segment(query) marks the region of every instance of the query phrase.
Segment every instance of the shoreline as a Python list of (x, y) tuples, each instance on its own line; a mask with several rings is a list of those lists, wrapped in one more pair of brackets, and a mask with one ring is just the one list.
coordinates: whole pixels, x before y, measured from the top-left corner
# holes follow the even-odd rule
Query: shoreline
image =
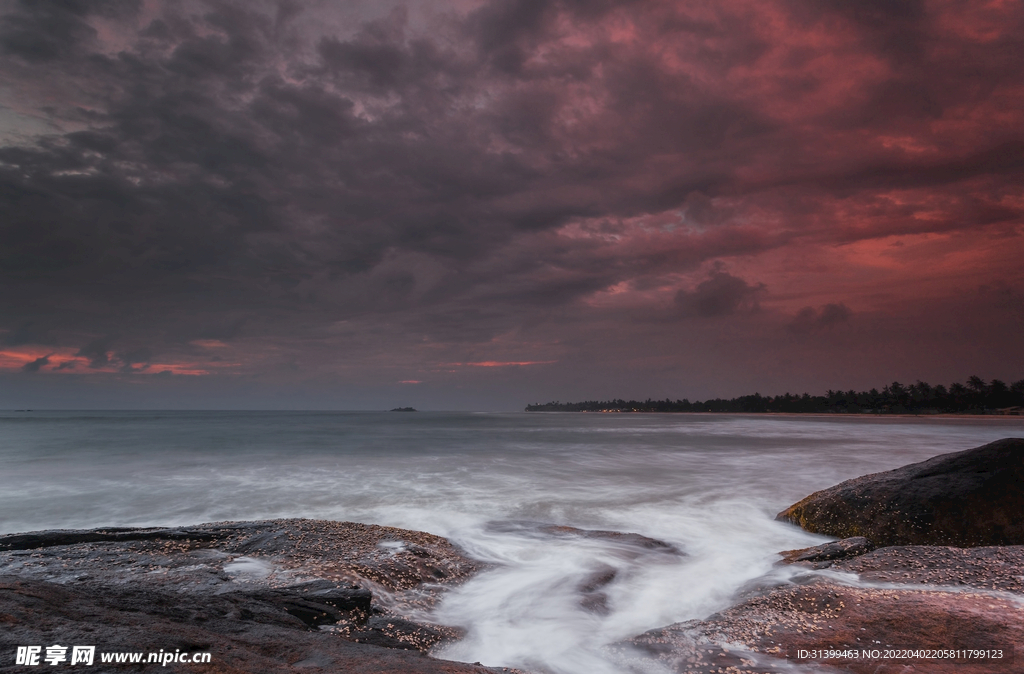
[(813, 665), (815, 672), (852, 672), (856, 674), (902, 674), (910, 671), (933, 674), (1010, 674), (1020, 670), (1014, 660), (1024, 653), (1024, 625), (1019, 615), (1024, 593), (1020, 574), (1024, 572), (1024, 546), (993, 546), (981, 548), (958, 548), (939, 546), (891, 546), (845, 559), (795, 562), (808, 570), (788, 583), (752, 592), (728, 608), (710, 616), (651, 630), (626, 642), (648, 652), (673, 671), (700, 674), (717, 671), (724, 664), (732, 672), (780, 673), (797, 664)]
[[(502, 650), (504, 640), (522, 637), (510, 617), (533, 629), (551, 616), (539, 610), (546, 586), (525, 585), (509, 597), (530, 607), (526, 612), (509, 612), (506, 605), (482, 604), (501, 620), (491, 624), (475, 604), (439, 603), (441, 596), (493, 567), (474, 559), (443, 537), (408, 529), (328, 520), (282, 519), (177, 526), (38, 531), (0, 536), (0, 650), (14, 651), (27, 645), (93, 643), (109, 651), (205, 650), (217, 661), (216, 673), (351, 671), (480, 674), (509, 670), (423, 657), (431, 653), (487, 655), (511, 664), (537, 663), (576, 672), (579, 665), (541, 657), (531, 660)], [(781, 551), (774, 571), (770, 553), (722, 596), (717, 613), (651, 613), (652, 603), (636, 604), (640, 620), (620, 624), (613, 611), (623, 592), (639, 588), (618, 582), (640, 567), (597, 567), (606, 560), (589, 553), (573, 560), (573, 569), (590, 573), (553, 577), (566, 609), (543, 627), (560, 648), (572, 634), (571, 621), (608, 619), (626, 630), (585, 644), (584, 654), (623, 674), (666, 670), (680, 674), (777, 674), (782, 671), (893, 674), (912, 671), (988, 674), (1014, 671), (1012, 658), (1024, 649), (1024, 494), (1024, 439), (1006, 438), (972, 449), (947, 453), (885, 472), (866, 474), (811, 494), (775, 516), (808, 532), (841, 539), (810, 548)], [(616, 555), (670, 565), (690, 554), (686, 546), (623, 531), (576, 529), (544, 521), (511, 522), (510, 527), (541, 543), (545, 536), (586, 539), (585, 547), (596, 551), (598, 542), (613, 542)], [(666, 575), (639, 590), (656, 594), (683, 591), (687, 584), (713, 583), (721, 566), (697, 574)], [(917, 653), (949, 650), (1009, 654), (980, 658), (873, 655), (886, 649)], [(480, 637), (475, 628), (492, 629), (482, 647), (445, 649), (465, 637), (467, 646)], [(19, 671), (0, 660), (0, 673)], [(800, 656), (829, 651), (843, 656)]]
[[(186, 527), (53, 530), (0, 536), (0, 612), (16, 621), (0, 638), (0, 647), (11, 651), (27, 643), (76, 643), (84, 628), (102, 649), (124, 651), (168, 649), (182, 643), (205, 643), (220, 671), (330, 672), (345, 667), (369, 667), (382, 674), (497, 674), (520, 670), (422, 657), (436, 647), (460, 639), (463, 630), (416, 620), (448, 588), (457, 586), (485, 568), (440, 536), (383, 526), (321, 520), (270, 520), (208, 523)], [(1024, 546), (957, 548), (938, 546), (892, 546), (873, 550), (830, 543), (799, 551), (780, 551), (780, 563), (803, 569), (790, 581), (770, 581), (738, 595), (728, 608), (704, 618), (652, 629), (608, 648), (628, 673), (658, 664), (685, 674), (711, 674), (725, 667), (737, 674), (769, 674), (808, 660), (794, 657), (796, 651), (863, 645), (864, 639), (902, 648), (933, 648), (936, 640), (915, 631), (920, 619), (942, 622), (942, 616), (959, 616), (960, 643), (981, 644), (987, 632), (1009, 650), (1024, 647), (1024, 627), (1016, 616), (1024, 599)], [(987, 673), (1011, 671), (992, 658), (984, 663), (946, 663), (915, 671)], [(886, 662), (851, 661), (822, 663), (820, 670), (889, 673)], [(586, 535), (629, 537), (634, 533), (572, 531)], [(889, 621), (894, 601), (901, 607), (902, 624)], [(649, 547), (660, 542), (637, 536), (637, 545)], [(856, 574), (851, 582), (831, 573)], [(44, 600), (32, 607), (32, 597)]]
[(522, 412), (528, 414), (560, 414), (643, 415), (698, 416), (721, 417), (727, 416), (762, 417), (833, 418), (837, 419), (860, 418), (885, 419), (889, 418), (918, 419), (970, 419), (990, 421), (999, 419), (1024, 424), (1024, 415), (1004, 414), (920, 414), (890, 413), (837, 413), (825, 412), (821, 413), (807, 412), (802, 413), (788, 412), (672, 412), (652, 411), (630, 411), (545, 410)]

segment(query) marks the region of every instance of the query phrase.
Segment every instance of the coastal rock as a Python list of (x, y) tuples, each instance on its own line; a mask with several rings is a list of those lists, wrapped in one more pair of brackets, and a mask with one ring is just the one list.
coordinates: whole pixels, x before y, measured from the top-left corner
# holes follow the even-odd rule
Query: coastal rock
[(335, 624), (340, 621), (353, 622), (364, 622), (371, 611), (372, 593), (364, 588), (354, 587), (337, 587), (329, 581), (312, 581), (314, 582), (286, 588), (245, 593), (250, 598), (275, 605), (304, 623), (307, 627), (317, 627), (328, 624)]
[(0, 551), (11, 550), (24, 550), (82, 543), (109, 541), (162, 540), (214, 540), (217, 536), (217, 532), (183, 529), (159, 528), (118, 528), (114, 527), (89, 530), (50, 530), (0, 536)]
[[(162, 581), (196, 583), (195, 573), (182, 575), (178, 568), (200, 565), (211, 571), (203, 581), (215, 584), (232, 580), (256, 581), (263, 573), (268, 584), (292, 584), (301, 580), (322, 578), (374, 585), (392, 594), (432, 584), (458, 582), (480, 569), (479, 564), (461, 554), (447, 539), (426, 533), (361, 523), (291, 519), (270, 521), (224, 522), (174, 528), (107, 528), (84, 531), (63, 530), (34, 532), (0, 536), (0, 551), (41, 551), (21, 573), (31, 572), (34, 567), (47, 566), (47, 573), (66, 576), (69, 568), (85, 566), (127, 579), (143, 570), (163, 572)], [(51, 563), (59, 555), (70, 556), (67, 568)], [(0, 557), (0, 573), (5, 569)]]
[(844, 538), (864, 537), (880, 546), (907, 545), (940, 545), (964, 547), (1023, 544), (1024, 538), (1024, 439), (1010, 438), (969, 450), (944, 455), (889, 471), (860, 477), (812, 494), (779, 514), (776, 519), (794, 523), (811, 532)]
[(605, 530), (580, 529), (575, 527), (560, 525), (543, 525), (538, 528), (543, 533), (561, 537), (575, 537), (589, 539), (601, 539), (616, 543), (622, 546), (675, 555), (683, 555), (682, 551), (672, 544), (636, 533)]
[(324, 630), (309, 630), (301, 621), (265, 602), (237, 593), (213, 594), (183, 594), (139, 586), (81, 587), (0, 575), (0, 651), (6, 655), (0, 665), (0, 672), (25, 672), (26, 667), (14, 665), (13, 655), (19, 645), (96, 645), (95, 671), (137, 671), (152, 672), (185, 671), (154, 664), (102, 666), (100, 654), (124, 652), (145, 654), (163, 652), (210, 653), (210, 663), (201, 666), (201, 671), (219, 674), (246, 674), (257, 672), (323, 674), (338, 672), (374, 674), (495, 674), (512, 670), (437, 660), (407, 648), (388, 648), (356, 642)]
[(831, 567), (836, 570), (857, 574), (862, 581), (872, 583), (893, 583), (942, 588), (965, 588), (996, 592), (1006, 592), (1024, 596), (1024, 546), (1001, 546), (966, 548), (935, 546), (897, 546), (878, 549), (860, 556), (837, 561)]
[[(911, 672), (985, 674), (1020, 672), (1014, 653), (1024, 647), (1024, 627), (1017, 599), (975, 591), (933, 591), (845, 586), (819, 579), (809, 584), (780, 587), (763, 596), (753, 598), (701, 621), (690, 621), (648, 632), (629, 641), (640, 652), (647, 652), (674, 671), (690, 673), (711, 671), (703, 664), (723, 650), (746, 668), (733, 664), (737, 671), (762, 672), (787, 671), (786, 662), (814, 661), (826, 671), (840, 671), (858, 674), (900, 674)], [(921, 651), (950, 649), (992, 651), (1000, 657), (923, 658)], [(836, 657), (806, 657), (812, 653), (831, 650), (845, 653)]]
[[(1019, 608), (1024, 598), (1024, 546), (989, 547), (968, 549), (936, 546), (901, 546), (884, 548), (832, 563), (832, 569), (859, 574), (857, 585), (850, 585), (810, 572), (707, 618), (679, 623), (645, 633), (628, 641), (635, 654), (646, 655), (675, 671), (690, 674), (718, 671), (712, 665), (723, 663), (739, 672), (785, 672), (788, 663), (811, 659), (827, 671), (881, 674), (905, 674), (910, 672), (986, 674), (1021, 671), (1015, 655), (1024, 652), (1024, 616)], [(1002, 657), (924, 658), (899, 651), (948, 650), (1002, 651)], [(858, 657), (802, 658), (800, 651), (824, 651), (858, 652)]]
[(575, 527), (528, 520), (512, 520), (490, 523), (489, 528), (497, 532), (523, 534), (538, 537), (574, 538), (606, 541), (613, 544), (628, 556), (643, 555), (654, 553), (685, 557), (685, 553), (676, 546), (668, 542), (635, 533), (608, 530), (583, 529)]
[(433, 625), (427, 625), (391, 615), (374, 616), (361, 625), (342, 626), (331, 630), (342, 634), (348, 639), (354, 642), (377, 646), (426, 652), (439, 643), (459, 638), (465, 634), (461, 629)]
[(588, 611), (601, 615), (606, 615), (609, 611), (607, 594), (603, 591), (618, 577), (618, 571), (613, 567), (605, 565), (589, 574), (576, 588), (580, 595), (580, 605)]
[(408, 617), (433, 604), (447, 585), (459, 583), (480, 567), (445, 539), (425, 533), (365, 524), (308, 520), (281, 520), (257, 522), (224, 522), (191, 527), (34, 532), (0, 537), (0, 651), (13, 653), (18, 645), (95, 644), (98, 652), (210, 651), (213, 660), (204, 672), (410, 672), (426, 674), (511, 671), (437, 660), (423, 656), (432, 647), (460, 636), (460, 629), (416, 622)]
[(941, 456), (892, 471), (857, 478), (812, 495), (778, 515), (778, 519), (797, 523), (807, 530), (846, 538), (815, 547), (784, 552), (782, 562), (806, 567), (786, 584), (758, 588), (739, 603), (703, 620), (693, 620), (650, 631), (621, 644), (620, 658), (628, 671), (645, 671), (643, 661), (652, 659), (669, 670), (689, 674), (708, 674), (721, 671), (759, 673), (792, 671), (793, 663), (808, 662), (818, 671), (862, 674), (907, 674), (911, 672), (985, 674), (1022, 671), (1017, 658), (1024, 650), (1024, 544), (1024, 517), (1024, 439), (1007, 439), (967, 451)]
[(837, 560), (853, 557), (870, 552), (874, 547), (870, 541), (863, 537), (853, 537), (816, 546), (802, 549), (783, 551), (781, 563), (790, 564), (794, 563), (823, 564), (827, 566)]

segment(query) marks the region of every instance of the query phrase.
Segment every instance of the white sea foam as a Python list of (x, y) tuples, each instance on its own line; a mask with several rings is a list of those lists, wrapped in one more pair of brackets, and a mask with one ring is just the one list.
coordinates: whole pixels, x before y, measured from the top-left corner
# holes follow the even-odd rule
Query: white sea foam
[(261, 579), (270, 576), (274, 569), (273, 564), (267, 560), (243, 556), (236, 558), (230, 562), (224, 564), (223, 569), (228, 575), (232, 576), (236, 580)]
[[(446, 536), (493, 567), (448, 594), (431, 618), (468, 628), (467, 638), (444, 651), (445, 657), (565, 674), (598, 674), (621, 671), (602, 647), (652, 628), (711, 614), (735, 601), (738, 591), (751, 583), (783, 579), (793, 571), (772, 568), (778, 551), (816, 544), (825, 540), (773, 521), (775, 512), (813, 491), (848, 478), (983, 444), (1001, 437), (1024, 435), (1024, 423), (994, 420), (861, 419), (666, 415), (294, 413), (0, 413), (0, 532), (107, 526), (185, 525), (208, 521), (303, 517), (370, 522), (427, 531)], [(676, 546), (682, 556), (605, 537), (590, 537), (548, 529), (548, 525), (637, 533)], [(269, 571), (239, 557), (224, 568), (240, 578)]]

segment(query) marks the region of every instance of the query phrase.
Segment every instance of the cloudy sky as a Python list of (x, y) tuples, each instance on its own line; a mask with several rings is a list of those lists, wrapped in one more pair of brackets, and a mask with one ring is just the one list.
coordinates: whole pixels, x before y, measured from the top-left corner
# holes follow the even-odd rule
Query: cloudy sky
[(639, 0), (357, 0), (162, 2), (151, 0), (26, 0), (0, 3), (0, 407), (76, 407), (521, 409), (525, 403), (613, 397), (707, 397), (879, 387), (895, 379), (949, 384), (973, 374), (1012, 381), (1024, 377), (1024, 3), (1010, 0)]

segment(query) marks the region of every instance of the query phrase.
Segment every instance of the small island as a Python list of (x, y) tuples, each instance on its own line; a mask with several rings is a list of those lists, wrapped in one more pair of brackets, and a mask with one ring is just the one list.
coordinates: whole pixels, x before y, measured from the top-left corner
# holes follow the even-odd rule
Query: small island
[(400, 407), (389, 410), (392, 412), (414, 412), (418, 411), (415, 408), (411, 407)]

